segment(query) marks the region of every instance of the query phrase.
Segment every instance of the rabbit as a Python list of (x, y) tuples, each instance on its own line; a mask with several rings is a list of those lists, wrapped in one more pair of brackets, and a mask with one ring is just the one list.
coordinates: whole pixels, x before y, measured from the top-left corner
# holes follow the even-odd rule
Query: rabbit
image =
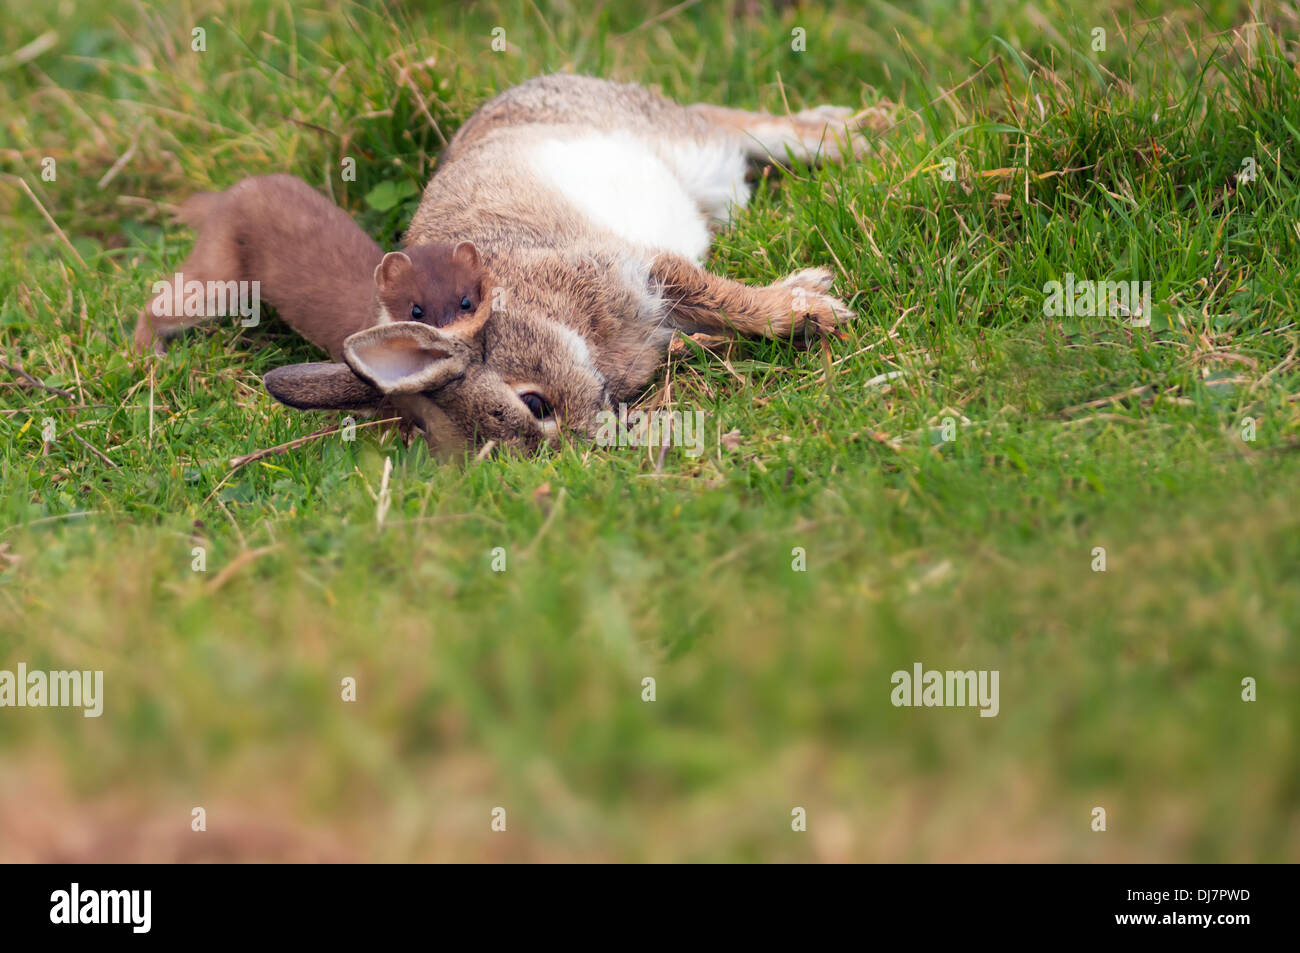
[(473, 242), (409, 245), (404, 251), (385, 254), (344, 211), (298, 177), (278, 174), (245, 179), (223, 192), (195, 194), (182, 205), (179, 217), (199, 233), (193, 252), (177, 273), (175, 285), (166, 281), (141, 314), (134, 333), (138, 351), (162, 350), (166, 341), (189, 326), (218, 316), (207, 301), (187, 315), (182, 304), (185, 286), (193, 281), (207, 287), (244, 282), (257, 289), (244, 317), (253, 317), (262, 299), (275, 306), (281, 318), (304, 337), (342, 361), (342, 343), (349, 335), (379, 323), (401, 320), (446, 327), (480, 308), (487, 278)]
[(388, 401), (421, 431), (436, 454), (453, 457), (492, 441), (529, 450), (568, 439), (591, 440), (600, 413), (632, 399), (652, 380), (676, 333), (773, 337), (833, 335), (853, 312), (829, 291), (833, 276), (827, 268), (804, 268), (771, 285), (753, 287), (709, 272), (701, 266), (713, 232), (747, 202), (749, 165), (791, 157), (806, 160), (851, 154), (863, 149), (862, 128), (881, 123), (883, 110), (859, 114), (827, 106), (784, 117), (702, 104), (682, 106), (646, 88), (575, 75), (550, 75), (508, 89), (475, 111), (449, 143), (403, 238), (410, 244), (472, 242), (493, 280), (485, 306), (441, 328), (405, 320), (384, 321), (350, 335), (342, 343), (342, 361), (278, 367), (263, 378), (270, 395), (290, 406), (305, 409), (358, 409)]

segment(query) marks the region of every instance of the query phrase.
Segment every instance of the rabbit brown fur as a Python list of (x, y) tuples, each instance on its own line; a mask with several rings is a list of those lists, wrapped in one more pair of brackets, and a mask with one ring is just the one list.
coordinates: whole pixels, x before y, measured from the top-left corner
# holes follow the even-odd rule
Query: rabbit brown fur
[[(297, 365), (268, 373), (265, 384), (275, 397), (295, 407), (340, 409), (372, 405), (385, 397), (422, 430), (435, 451), (455, 454), (492, 440), (528, 448), (569, 435), (589, 440), (600, 412), (634, 397), (654, 377), (676, 332), (799, 338), (835, 332), (851, 311), (828, 293), (832, 276), (826, 268), (803, 269), (774, 284), (754, 288), (702, 269), (712, 232), (748, 199), (747, 173), (751, 163), (840, 156), (861, 148), (860, 128), (879, 117), (826, 106), (785, 117), (709, 105), (681, 106), (645, 88), (571, 75), (543, 76), (506, 91), (479, 108), (450, 142), (405, 235), (409, 244), (473, 242), (491, 279), (482, 308), (442, 328), (400, 319), (357, 330), (342, 342), (343, 364)], [(311, 340), (336, 342), (334, 333), (299, 328)]]

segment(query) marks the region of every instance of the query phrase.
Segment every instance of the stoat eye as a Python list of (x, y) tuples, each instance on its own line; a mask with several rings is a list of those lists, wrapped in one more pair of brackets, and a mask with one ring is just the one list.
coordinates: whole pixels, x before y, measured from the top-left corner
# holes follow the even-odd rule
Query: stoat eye
[(538, 393), (530, 391), (519, 394), (520, 399), (528, 408), (535, 418), (541, 420), (551, 416), (552, 410), (548, 402)]
[(472, 303), (469, 298), (466, 296), (460, 300), (460, 306), (462, 310), (470, 310), (472, 307)]
[(424, 314), (423, 310), (419, 304), (413, 304), (411, 310), (411, 318), (417, 321), (423, 318)]

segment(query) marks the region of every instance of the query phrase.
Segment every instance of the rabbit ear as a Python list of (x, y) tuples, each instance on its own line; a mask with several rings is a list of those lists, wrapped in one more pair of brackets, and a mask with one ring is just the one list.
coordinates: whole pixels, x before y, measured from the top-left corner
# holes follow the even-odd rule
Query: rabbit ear
[(376, 406), (383, 401), (383, 394), (370, 384), (358, 377), (345, 363), (305, 363), (278, 367), (264, 376), (264, 384), (270, 394), (285, 405), (300, 409), (362, 409)]
[(375, 326), (351, 335), (343, 343), (343, 354), (348, 366), (361, 378), (371, 383), (384, 394), (414, 394), (435, 389), (452, 379), (463, 375), (468, 364), (468, 348), (459, 339), (420, 322), (395, 322)]

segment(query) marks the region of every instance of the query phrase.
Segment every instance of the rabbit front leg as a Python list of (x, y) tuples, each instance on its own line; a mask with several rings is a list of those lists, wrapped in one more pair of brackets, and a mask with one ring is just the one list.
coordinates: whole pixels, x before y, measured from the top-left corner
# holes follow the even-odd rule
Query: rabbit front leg
[(837, 334), (840, 322), (853, 316), (853, 312), (841, 301), (825, 293), (834, 279), (828, 268), (810, 268), (793, 273), (780, 282), (757, 288), (715, 275), (679, 256), (663, 253), (650, 267), (650, 280), (657, 286), (673, 326), (687, 333), (702, 332), (780, 338), (796, 333)]

